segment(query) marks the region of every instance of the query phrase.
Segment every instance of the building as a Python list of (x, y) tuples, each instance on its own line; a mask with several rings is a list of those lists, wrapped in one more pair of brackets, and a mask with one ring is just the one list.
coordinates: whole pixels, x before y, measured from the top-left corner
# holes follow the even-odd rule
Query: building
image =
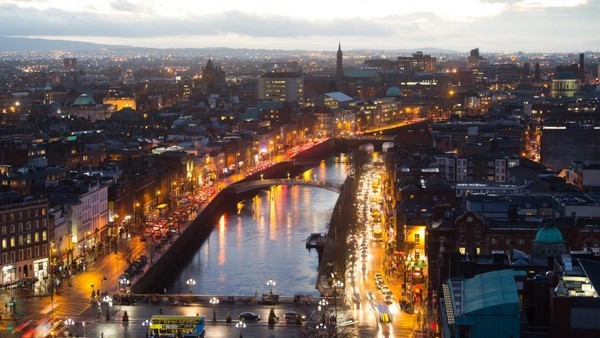
[(551, 96), (556, 98), (565, 97), (574, 97), (576, 92), (579, 90), (579, 81), (576, 75), (569, 73), (564, 72), (558, 74), (552, 79), (551, 90)]
[(588, 126), (571, 126), (567, 125), (551, 126), (543, 126), (541, 134), (541, 163), (556, 172), (560, 172), (562, 169), (570, 167), (574, 161), (584, 161), (595, 162), (600, 161), (600, 152), (597, 151), (600, 149), (600, 129)]
[(129, 108), (135, 110), (136, 110), (137, 104), (136, 106), (136, 101), (134, 97), (107, 97), (103, 99), (103, 104), (108, 105), (112, 105), (114, 108), (111, 110), (118, 111), (119, 111), (125, 108)]
[(209, 57), (206, 65), (202, 69), (202, 84), (203, 84), (211, 88), (221, 85), (226, 83), (226, 76), (224, 71), (220, 66), (216, 67), (213, 63), (211, 58)]
[(470, 54), (467, 58), (467, 67), (470, 68), (476, 68), (481, 66), (487, 64), (487, 60), (481, 56), (480, 57), (479, 48), (475, 48), (470, 51)]
[(49, 225), (47, 212), (48, 208), (48, 199), (23, 199), (19, 194), (12, 192), (0, 194), (0, 215), (1, 241), (0, 254), (2, 270), (2, 285), (9, 285), (20, 281), (43, 282), (50, 272), (49, 262)]
[(440, 305), (442, 320), (442, 337), (497, 338), (520, 337), (520, 304), (515, 281), (515, 272), (510, 269), (482, 273), (470, 279), (449, 279), (447, 283), (442, 285), (443, 295)]
[(436, 58), (429, 55), (425, 55), (420, 51), (415, 52), (417, 53), (413, 53), (411, 57), (406, 57), (402, 56), (398, 57), (398, 71), (410, 71), (419, 72), (434, 73), (437, 71), (436, 66)]
[[(71, 193), (71, 201), (65, 203), (65, 213), (71, 236), (73, 253), (73, 257), (85, 257), (97, 247), (104, 239), (108, 223), (108, 189), (106, 185), (97, 184), (95, 185), (81, 185), (79, 189), (82, 193)], [(59, 198), (54, 194), (54, 199)]]
[(294, 72), (272, 72), (263, 74), (259, 77), (258, 86), (258, 100), (295, 102), (299, 105), (303, 104), (304, 97), (303, 92), (303, 78), (302, 74)]

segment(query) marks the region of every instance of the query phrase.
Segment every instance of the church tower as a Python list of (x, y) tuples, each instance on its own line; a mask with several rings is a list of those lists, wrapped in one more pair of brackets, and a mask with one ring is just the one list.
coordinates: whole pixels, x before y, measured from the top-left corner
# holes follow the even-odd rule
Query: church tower
[(336, 71), (336, 75), (338, 79), (342, 78), (343, 76), (343, 54), (341, 48), (341, 41), (338, 46), (337, 56)]

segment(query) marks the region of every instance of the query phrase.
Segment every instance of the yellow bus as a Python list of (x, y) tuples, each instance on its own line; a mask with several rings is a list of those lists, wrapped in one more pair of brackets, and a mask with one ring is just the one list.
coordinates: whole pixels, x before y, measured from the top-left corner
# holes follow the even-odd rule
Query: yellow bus
[(205, 316), (188, 316), (166, 315), (152, 315), (149, 325), (149, 336), (162, 337), (205, 337)]

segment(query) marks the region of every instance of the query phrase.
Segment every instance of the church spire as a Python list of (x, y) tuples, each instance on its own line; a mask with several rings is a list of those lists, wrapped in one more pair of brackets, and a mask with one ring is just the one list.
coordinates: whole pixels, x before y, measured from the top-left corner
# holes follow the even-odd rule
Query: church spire
[(339, 78), (343, 77), (343, 54), (341, 48), (341, 42), (339, 42), (337, 54), (336, 70), (336, 74), (337, 78)]

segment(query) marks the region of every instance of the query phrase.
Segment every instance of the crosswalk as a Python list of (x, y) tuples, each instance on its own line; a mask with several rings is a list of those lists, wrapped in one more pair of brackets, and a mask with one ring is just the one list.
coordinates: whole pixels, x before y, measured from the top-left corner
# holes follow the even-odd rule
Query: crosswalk
[(79, 299), (73, 299), (66, 297), (60, 297), (52, 302), (48, 301), (48, 304), (40, 308), (39, 314), (45, 315), (52, 312), (55, 316), (68, 318), (66, 317), (80, 316), (89, 309), (90, 309), (92, 304), (88, 301)]

